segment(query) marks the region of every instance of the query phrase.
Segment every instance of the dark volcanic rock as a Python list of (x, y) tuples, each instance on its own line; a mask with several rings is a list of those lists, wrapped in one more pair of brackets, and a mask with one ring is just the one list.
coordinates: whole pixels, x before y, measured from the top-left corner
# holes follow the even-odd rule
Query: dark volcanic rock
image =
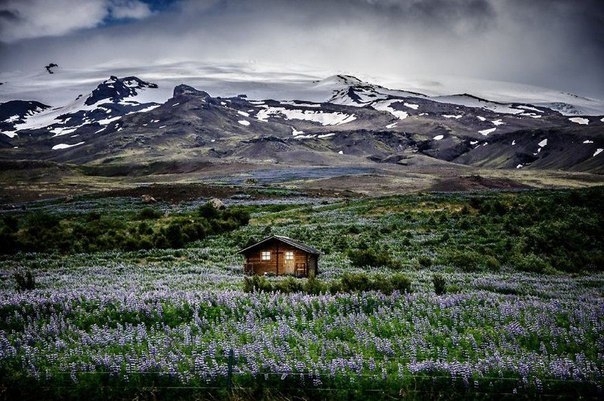
[(0, 131), (13, 131), (15, 124), (24, 123), (25, 117), (33, 115), (51, 107), (36, 101), (28, 101), (16, 100), (0, 104)]
[(173, 97), (175, 98), (183, 96), (189, 96), (200, 97), (205, 99), (211, 97), (207, 92), (198, 90), (190, 86), (182, 84), (175, 87), (173, 93)]
[(156, 84), (147, 82), (132, 76), (121, 79), (112, 75), (110, 79), (105, 81), (97, 87), (87, 99), (85, 103), (87, 105), (92, 105), (102, 101), (118, 102), (128, 97), (135, 96), (139, 93), (136, 91), (145, 88), (157, 88)]

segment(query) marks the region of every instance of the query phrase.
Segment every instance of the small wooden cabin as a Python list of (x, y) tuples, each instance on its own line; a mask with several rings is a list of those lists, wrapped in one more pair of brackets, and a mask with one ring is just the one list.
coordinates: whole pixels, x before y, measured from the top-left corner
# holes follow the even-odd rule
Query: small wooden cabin
[(287, 237), (281, 236), (273, 235), (237, 252), (245, 256), (244, 273), (248, 275), (262, 275), (266, 274), (283, 275), (291, 275), (299, 277), (315, 277), (318, 273), (318, 260), (320, 252), (314, 248)]

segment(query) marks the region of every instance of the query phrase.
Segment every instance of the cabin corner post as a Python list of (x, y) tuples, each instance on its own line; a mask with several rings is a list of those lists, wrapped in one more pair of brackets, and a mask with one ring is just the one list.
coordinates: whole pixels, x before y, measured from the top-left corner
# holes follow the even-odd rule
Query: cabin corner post
[(279, 243), (277, 240), (276, 245), (276, 274), (278, 277), (279, 273)]

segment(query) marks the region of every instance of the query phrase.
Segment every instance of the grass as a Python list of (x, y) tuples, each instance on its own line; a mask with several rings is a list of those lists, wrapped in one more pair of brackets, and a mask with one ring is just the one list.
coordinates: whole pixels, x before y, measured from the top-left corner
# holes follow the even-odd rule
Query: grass
[[(89, 252), (25, 252), (5, 254), (0, 261), (0, 383), (7, 398), (102, 399), (198, 398), (203, 399), (390, 399), (404, 396), (409, 399), (482, 399), (497, 396), (532, 399), (542, 397), (599, 399), (604, 369), (602, 357), (604, 280), (602, 257), (602, 188), (595, 189), (462, 194), (427, 194), (294, 204), (275, 199), (261, 205), (250, 202), (239, 210), (250, 215), (249, 223), (184, 243), (182, 248), (124, 250), (119, 248)], [(23, 224), (38, 213), (55, 213), (53, 224), (65, 225), (94, 213), (135, 228), (142, 222), (164, 225), (193, 214), (207, 219), (214, 212), (184, 203), (180, 208), (159, 204), (152, 209), (129, 198), (75, 200), (69, 204), (46, 201), (28, 205), (28, 211), (2, 213), (4, 227)], [(261, 239), (268, 232), (291, 236), (322, 250), (318, 280), (277, 277), (243, 280), (241, 257), (235, 253), (253, 238)], [(30, 271), (33, 288), (18, 287), (13, 272), (26, 282)], [(234, 350), (233, 375), (228, 376), (228, 351)]]

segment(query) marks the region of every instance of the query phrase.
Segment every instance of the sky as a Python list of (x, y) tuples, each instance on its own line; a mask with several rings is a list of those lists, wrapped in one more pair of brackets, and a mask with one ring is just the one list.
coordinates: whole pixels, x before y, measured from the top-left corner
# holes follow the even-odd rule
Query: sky
[(125, 65), (145, 65), (189, 60), (210, 63), (238, 62), (280, 65), (287, 69), (308, 68), (357, 75), (374, 75), (395, 77), (416, 76), (437, 79), (442, 75), (523, 83), (604, 99), (604, 1), (598, 0), (0, 0), (0, 72), (36, 70), (51, 62), (73, 69), (118, 63)]

